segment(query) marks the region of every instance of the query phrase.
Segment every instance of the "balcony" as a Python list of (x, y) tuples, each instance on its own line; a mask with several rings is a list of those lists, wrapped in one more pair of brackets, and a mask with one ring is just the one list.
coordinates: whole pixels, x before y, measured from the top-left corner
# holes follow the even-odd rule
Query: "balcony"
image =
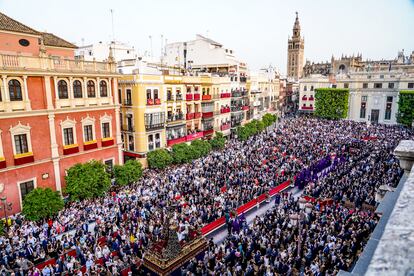
[(231, 93), (221, 93), (220, 96), (220, 98), (230, 98), (231, 97)]
[(186, 120), (190, 120), (194, 119), (195, 113), (187, 113), (186, 116)]
[(307, 101), (307, 96), (303, 96), (302, 99), (302, 101)]
[(95, 149), (98, 147), (97, 142), (96, 140), (92, 140), (90, 141), (84, 142), (83, 149), (85, 151)]
[(232, 110), (231, 109), (230, 107), (224, 107), (220, 109), (220, 112), (221, 114), (228, 113)]
[(302, 106), (301, 109), (304, 110), (313, 110), (313, 106), (308, 106), (310, 107), (306, 106)]
[(195, 94), (193, 95), (194, 97), (195, 102), (196, 101), (200, 100), (200, 94)]
[(242, 107), (242, 110), (247, 111), (245, 110), (249, 110), (249, 106), (247, 105), (246, 105)]
[(226, 122), (228, 123), (224, 123), (220, 126), (220, 130), (223, 131), (230, 129), (231, 125), (230, 122)]
[(127, 106), (132, 106), (132, 100), (130, 99), (125, 99), (124, 101), (124, 105)]
[(173, 146), (175, 144), (181, 143), (186, 141), (186, 136), (184, 136), (182, 137), (176, 138), (167, 140), (167, 146)]
[(184, 117), (183, 113), (179, 113), (177, 114), (172, 114), (167, 117), (167, 123), (171, 123), (183, 120), (184, 118)]
[(185, 137), (185, 141), (190, 141), (200, 138), (204, 137), (203, 136), (203, 132), (201, 131), (199, 132), (195, 132), (197, 133), (190, 134), (186, 136)]
[(210, 95), (202, 95), (202, 99), (203, 101), (207, 101), (212, 100), (212, 96)]
[(122, 131), (133, 132), (135, 131), (133, 126), (129, 125), (122, 125), (121, 129)]
[(32, 152), (28, 152), (26, 153), (18, 154), (14, 155), (14, 165), (16, 166), (34, 162), (34, 157)]
[(73, 144), (71, 145), (65, 145), (63, 148), (63, 153), (64, 155), (68, 155), (72, 154), (77, 153), (79, 152), (79, 148), (78, 144)]
[(186, 101), (192, 101), (193, 99), (193, 94), (186, 94)]
[(161, 100), (158, 98), (156, 99), (147, 99), (147, 105), (151, 106), (154, 105), (159, 105), (161, 104)]
[(204, 130), (203, 132), (203, 136), (213, 135), (214, 133), (214, 129), (212, 128), (210, 129)]
[(147, 131), (159, 129), (163, 128), (165, 124), (163, 123), (157, 123), (155, 124), (147, 124), (146, 123), (145, 128)]
[(203, 112), (202, 114), (202, 118), (210, 118), (214, 116), (213, 112)]
[(75, 72), (82, 73), (80, 72), (109, 73), (116, 73), (116, 64), (107, 62), (86, 61), (77, 59), (68, 59), (53, 57), (26, 56), (18, 55), (8, 55), (0, 54), (0, 66), (4, 69), (9, 69), (25, 71), (37, 71), (60, 72)]
[(5, 158), (0, 156), (0, 169), (3, 169), (7, 167), (6, 161)]
[(183, 98), (182, 94), (177, 94), (176, 97), (176, 101), (182, 101), (183, 99)]
[(242, 111), (242, 106), (231, 106), (231, 112), (238, 112)]
[(201, 118), (201, 114), (202, 116), (201, 112), (195, 112), (194, 115), (194, 119), (196, 119)]
[(309, 101), (314, 101), (314, 98), (311, 96), (309, 99)]
[(102, 138), (101, 141), (101, 145), (102, 147), (106, 147), (114, 145), (114, 139), (112, 137), (108, 137), (106, 138)]

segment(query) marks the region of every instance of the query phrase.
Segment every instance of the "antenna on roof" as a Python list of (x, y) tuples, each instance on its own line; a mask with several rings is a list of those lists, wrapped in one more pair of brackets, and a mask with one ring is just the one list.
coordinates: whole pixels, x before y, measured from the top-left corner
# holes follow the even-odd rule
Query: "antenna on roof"
[(112, 41), (115, 42), (114, 26), (114, 20), (113, 13), (113, 9), (110, 9), (111, 15), (112, 32)]
[(152, 36), (151, 35), (149, 36), (150, 42), (150, 53), (151, 59), (153, 57), (153, 53), (152, 40)]

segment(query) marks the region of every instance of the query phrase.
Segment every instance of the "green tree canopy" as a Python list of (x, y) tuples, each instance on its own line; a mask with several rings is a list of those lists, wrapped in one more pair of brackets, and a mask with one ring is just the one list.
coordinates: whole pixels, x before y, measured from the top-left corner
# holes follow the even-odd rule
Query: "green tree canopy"
[(115, 165), (114, 170), (115, 177), (117, 184), (122, 185), (127, 185), (134, 182), (138, 181), (142, 176), (142, 166), (140, 162), (135, 160), (129, 160), (123, 165)]
[(90, 160), (92, 161), (82, 164), (78, 163), (71, 167), (67, 172), (67, 176), (65, 176), (66, 184), (65, 192), (70, 195), (71, 200), (79, 200), (98, 197), (104, 195), (105, 192), (109, 190), (111, 183), (110, 178), (108, 174), (105, 169), (105, 165), (101, 162), (94, 160)]
[(267, 127), (271, 125), (275, 122), (276, 122), (277, 118), (277, 116), (273, 114), (268, 113), (264, 115), (263, 114), (262, 121), (263, 122), (265, 127)]
[(190, 146), (186, 143), (179, 143), (181, 144), (177, 144), (172, 147), (172, 156), (175, 164), (180, 164), (187, 163), (196, 158), (198, 153), (196, 152), (194, 148)]
[(26, 218), (33, 221), (37, 221), (46, 218), (48, 218), (56, 214), (64, 208), (64, 202), (58, 191), (53, 191), (49, 188), (44, 189), (42, 188), (36, 188), (26, 195), (23, 202), (23, 210), (22, 212)]
[(216, 132), (215, 137), (213, 139), (209, 140), (210, 145), (211, 143), (212, 148), (216, 150), (223, 149), (225, 147), (226, 139), (221, 132)]
[(398, 108), (397, 118), (397, 122), (409, 127), (410, 127), (414, 119), (414, 91), (412, 90), (402, 90), (404, 91), (400, 91), (399, 95)]
[(192, 141), (191, 146), (192, 147), (195, 154), (194, 159), (196, 159), (202, 157), (206, 155), (211, 151), (212, 147), (208, 141), (207, 141), (199, 139)]
[(319, 88), (315, 90), (315, 114), (316, 116), (328, 119), (336, 119), (347, 118), (348, 108), (349, 89), (325, 88)]
[(158, 149), (147, 153), (147, 157), (148, 165), (150, 168), (157, 169), (163, 169), (172, 164), (173, 163), (173, 159), (169, 152), (167, 150), (163, 149)]

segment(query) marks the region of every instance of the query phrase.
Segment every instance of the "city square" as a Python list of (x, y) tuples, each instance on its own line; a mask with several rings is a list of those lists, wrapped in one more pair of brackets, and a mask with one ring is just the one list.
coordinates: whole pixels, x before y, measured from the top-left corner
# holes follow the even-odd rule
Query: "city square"
[[(244, 36), (271, 37), (264, 24), (270, 20), (288, 28), (278, 28), (274, 38), (258, 43), (241, 39), (218, 22), (194, 21), (178, 34), (175, 29), (195, 16), (207, 19), (209, 11), (218, 14), (230, 11), (226, 4), (216, 11), (216, 0), (204, 7), (204, 13), (174, 20), (171, 11), (203, 9), (202, 1), (141, 3), (149, 12), (136, 20), (126, 17), (139, 7), (139, 3), (105, 1), (93, 12), (80, 11), (73, 23), (57, 20), (59, 5), (43, 0), (41, 4), (27, 3), (28, 10), (45, 12), (45, 18), (33, 18), (16, 3), (0, 3), (0, 275), (42, 276), (61, 275), (316, 275), (410, 275), (414, 269), (414, 225), (412, 218), (414, 190), (414, 58), (413, 39), (400, 24), (414, 13), (414, 1), (404, 1), (394, 5), (384, 2), (373, 7), (376, 12), (386, 14), (386, 8), (398, 12), (402, 21), (367, 23), (372, 33), (362, 34), (367, 2), (356, 12), (352, 26), (344, 22), (329, 27), (311, 14), (319, 7), (335, 18), (332, 6), (305, 3), (245, 2), (237, 8), (240, 14), (248, 13), (258, 20), (264, 10), (283, 6), (289, 13), (240, 26)], [(331, 32), (346, 25), (352, 38), (342, 42), (314, 44), (323, 35), (329, 41)], [(382, 26), (394, 24), (402, 38), (379, 37)], [(165, 18), (147, 27), (140, 21), (155, 15), (158, 8)], [(338, 3), (345, 10), (352, 9), (352, 4)], [(92, 1), (84, 7), (97, 5)], [(225, 45), (212, 37), (226, 41)]]

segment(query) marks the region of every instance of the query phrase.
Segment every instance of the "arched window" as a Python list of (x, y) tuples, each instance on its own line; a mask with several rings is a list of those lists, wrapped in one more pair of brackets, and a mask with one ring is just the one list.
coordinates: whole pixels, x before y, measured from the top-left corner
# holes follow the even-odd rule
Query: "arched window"
[(91, 80), (90, 79), (87, 83), (87, 94), (89, 98), (95, 97), (95, 83)]
[(75, 80), (73, 83), (73, 90), (74, 98), (82, 98), (82, 85), (80, 81), (79, 80)]
[(106, 97), (108, 96), (107, 91), (107, 85), (106, 81), (102, 81), (104, 80), (100, 81), (100, 96), (102, 97)]
[(67, 82), (63, 80), (60, 80), (58, 83), (58, 93), (59, 99), (68, 99), (68, 91)]
[(8, 85), (9, 87), (10, 101), (22, 101), (22, 92), (21, 85), (19, 81), (15, 79), (13, 79), (9, 81)]

